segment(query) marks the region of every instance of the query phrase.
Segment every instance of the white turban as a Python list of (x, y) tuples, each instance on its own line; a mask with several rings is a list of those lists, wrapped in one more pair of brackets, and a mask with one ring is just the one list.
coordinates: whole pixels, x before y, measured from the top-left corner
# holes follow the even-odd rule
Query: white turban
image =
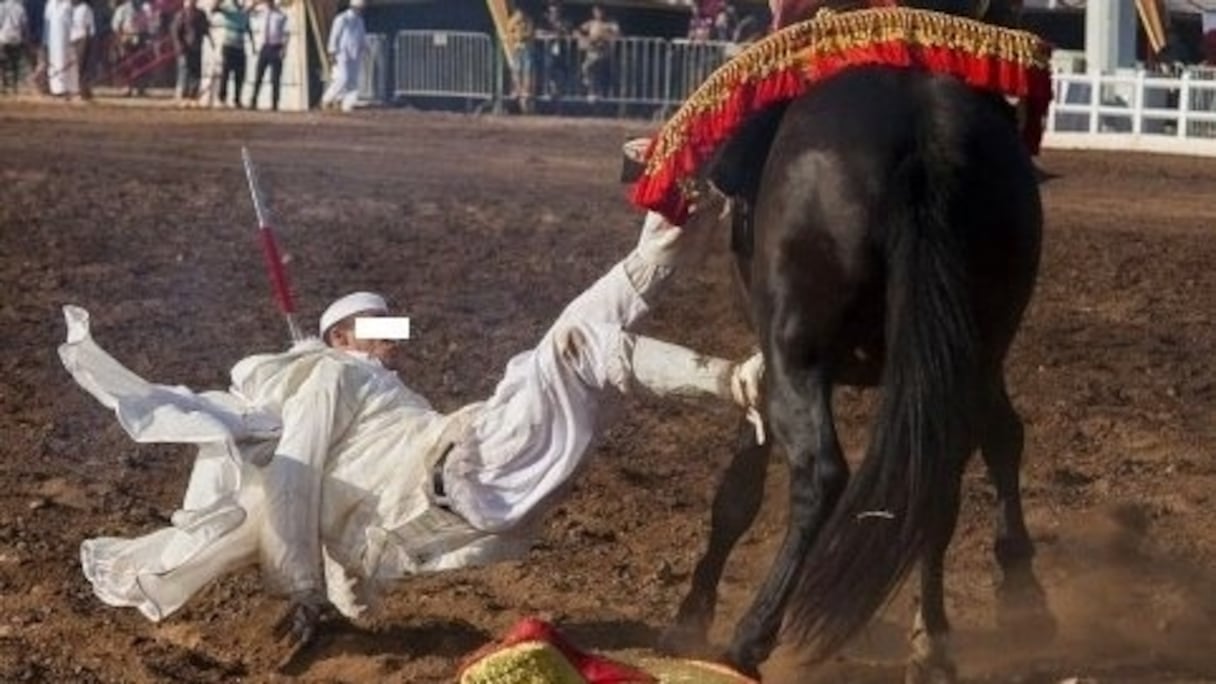
[(331, 327), (346, 318), (359, 313), (368, 312), (388, 313), (388, 307), (384, 298), (380, 295), (366, 291), (349, 294), (333, 302), (321, 315), (319, 329), (322, 340)]
[(350, 0), (350, 7), (352, 8), (361, 9), (365, 7), (365, 0)]

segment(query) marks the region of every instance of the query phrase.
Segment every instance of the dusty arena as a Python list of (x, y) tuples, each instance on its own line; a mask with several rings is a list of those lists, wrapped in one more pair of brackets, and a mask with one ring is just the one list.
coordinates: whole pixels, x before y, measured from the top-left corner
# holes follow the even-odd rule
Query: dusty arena
[[(562, 306), (632, 246), (640, 219), (618, 182), (620, 144), (649, 129), (640, 123), (470, 117), (385, 111), (347, 117), (27, 105), (0, 108), (0, 621), (0, 681), (93, 682), (228, 681), (449, 682), (462, 658), (525, 615), (544, 616), (588, 648), (629, 656), (645, 652), (674, 613), (707, 534), (710, 497), (730, 452), (736, 417), (731, 409), (629, 397), (572, 498), (549, 518), (543, 538), (526, 562), (413, 579), (400, 585), (377, 615), (361, 625), (330, 625), (316, 646), (286, 663), (270, 631), (284, 604), (264, 595), (253, 567), (216, 583), (161, 625), (96, 600), (79, 570), (78, 545), (88, 536), (135, 536), (165, 524), (181, 496), (193, 453), (187, 448), (133, 445), (106, 410), (74, 384), (55, 354), (65, 332), (61, 306), (76, 303), (92, 312), (96, 340), (138, 373), (161, 383), (223, 389), (231, 364), (248, 353), (281, 349), (287, 333), (271, 299), (238, 152), (246, 144), (260, 164), (308, 326), (332, 297), (352, 289), (382, 290), (412, 317), (405, 381), (446, 410), (488, 394), (509, 356), (530, 346)], [(1061, 629), (1053, 642), (1015, 640), (994, 627), (993, 492), (975, 463), (968, 474), (963, 517), (948, 560), (947, 590), (962, 678), (971, 682), (1216, 682), (1216, 453), (1216, 163), (1193, 158), (1047, 151), (1038, 162), (1056, 177), (1042, 186), (1047, 224), (1039, 286), (1009, 364), (1010, 385), (1028, 428), (1024, 494), (1040, 574)], [(735, 358), (752, 344), (723, 252), (683, 276), (647, 330), (707, 352)], [(785, 466), (774, 455), (765, 511), (728, 566), (715, 640), (721, 645), (762, 578), (783, 529)], [(912, 593), (905, 590), (839, 661), (817, 671), (822, 682), (900, 682)], [(838, 404), (843, 435), (851, 455), (864, 443), (872, 397), (845, 388)], [(768, 671), (771, 682), (813, 681), (783, 652)]]

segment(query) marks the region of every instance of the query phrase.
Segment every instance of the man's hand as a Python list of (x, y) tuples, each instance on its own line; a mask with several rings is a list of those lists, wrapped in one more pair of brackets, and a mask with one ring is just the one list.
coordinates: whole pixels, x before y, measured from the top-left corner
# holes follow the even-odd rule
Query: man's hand
[(731, 391), (734, 401), (745, 410), (747, 419), (755, 429), (758, 444), (763, 445), (766, 440), (761, 404), (763, 400), (763, 378), (765, 367), (763, 353), (757, 352), (743, 362), (734, 365), (731, 375)]
[(763, 378), (765, 367), (763, 353), (757, 352), (745, 360), (734, 365), (731, 376), (731, 390), (734, 401), (744, 409), (758, 408), (763, 399)]
[(287, 609), (273, 627), (274, 639), (284, 643), (289, 650), (288, 658), (293, 657), (295, 653), (311, 644), (316, 635), (317, 629), (327, 605), (327, 599), (315, 590), (293, 593)]

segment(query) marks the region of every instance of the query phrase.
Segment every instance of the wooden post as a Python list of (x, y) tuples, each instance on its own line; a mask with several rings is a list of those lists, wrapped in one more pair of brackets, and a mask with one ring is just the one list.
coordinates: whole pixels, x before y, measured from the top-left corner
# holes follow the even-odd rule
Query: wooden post
[(512, 10), (509, 0), (485, 0), (492, 16), (501, 50), (509, 65), (514, 66), (509, 44), (508, 25)]
[(1163, 23), (1160, 0), (1135, 0), (1136, 8), (1150, 45), (1154, 59), (1164, 47), (1166, 42), (1165, 27)]

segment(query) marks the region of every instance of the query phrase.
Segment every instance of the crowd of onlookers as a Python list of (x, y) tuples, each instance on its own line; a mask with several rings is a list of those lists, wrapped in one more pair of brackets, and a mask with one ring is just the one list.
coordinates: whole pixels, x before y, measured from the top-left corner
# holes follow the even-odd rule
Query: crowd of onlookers
[[(117, 85), (128, 96), (142, 96), (148, 87), (176, 87), (177, 100), (185, 106), (209, 105), (255, 108), (259, 103), (263, 82), (270, 82), (269, 108), (279, 107), (284, 56), (290, 36), (287, 18), (275, 0), (0, 0), (0, 92), (15, 92), (23, 88), (66, 99), (89, 99), (94, 82)], [(531, 111), (534, 99), (584, 96), (591, 102), (611, 96), (616, 85), (628, 85), (637, 74), (615, 72), (620, 61), (613, 58), (624, 36), (620, 26), (600, 5), (593, 5), (585, 22), (570, 22), (561, 0), (547, 0), (536, 17), (528, 14), (522, 2), (509, 18), (504, 35), (511, 75), (511, 93), (522, 111)], [(822, 0), (770, 0), (771, 24), (765, 11), (742, 15), (731, 0), (687, 0), (692, 7), (685, 40), (692, 45), (715, 43), (739, 45), (762, 37), (770, 28), (821, 5)], [(328, 52), (332, 69), (322, 104), (350, 110), (357, 96), (360, 64), (366, 53), (363, 0), (350, 0), (348, 9), (336, 16), (329, 35)], [(1203, 45), (1208, 63), (1216, 63), (1216, 17), (1205, 15)], [(252, 97), (245, 99), (246, 74), (252, 57), (254, 74)], [(702, 76), (717, 63), (707, 58), (688, 78)], [(204, 45), (215, 57), (204, 65)]]
[[(90, 99), (93, 83), (104, 82), (118, 86), (128, 96), (143, 96), (149, 87), (175, 87), (177, 99), (186, 107), (202, 103), (204, 94), (235, 107), (256, 106), (262, 83), (269, 74), (271, 108), (278, 109), (283, 57), (289, 37), (287, 18), (274, 0), (256, 0), (247, 8), (242, 0), (222, 0), (203, 9), (198, 3), (205, 0), (29, 0), (0, 0), (0, 55), (4, 92), (33, 91), (64, 99)], [(242, 90), (246, 80), (247, 54), (256, 56), (253, 98), (244, 100)], [(206, 43), (218, 54), (215, 73), (204, 73), (203, 55)], [(217, 81), (204, 90), (204, 80)], [(232, 85), (232, 101), (228, 100), (229, 81)]]
[[(614, 42), (623, 37), (619, 24), (609, 16), (601, 5), (592, 5), (589, 19), (577, 25), (567, 19), (561, 0), (547, 0), (542, 13), (534, 18), (522, 7), (517, 7), (511, 15), (505, 30), (512, 84), (512, 95), (523, 111), (531, 111), (533, 99), (538, 96), (553, 98), (582, 95), (592, 102), (609, 94), (618, 75), (613, 73), (612, 53)], [(730, 0), (700, 0), (693, 3), (687, 34), (687, 41), (744, 43), (763, 36), (768, 24), (757, 14), (741, 17)]]

